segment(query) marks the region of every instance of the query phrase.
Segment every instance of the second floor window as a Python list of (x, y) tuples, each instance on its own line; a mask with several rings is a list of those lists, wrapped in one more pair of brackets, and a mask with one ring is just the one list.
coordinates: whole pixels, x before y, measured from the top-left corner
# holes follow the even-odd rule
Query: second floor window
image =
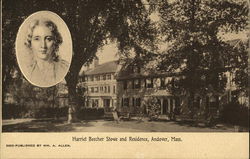
[(145, 87), (148, 88), (153, 88), (153, 78), (148, 78), (150, 79), (146, 79), (145, 82)]
[(90, 81), (94, 81), (94, 76), (90, 76)]
[(107, 80), (111, 80), (111, 74), (108, 74), (107, 76)]
[(161, 88), (165, 88), (166, 86), (165, 77), (161, 77), (163, 78), (160, 78), (160, 86)]
[(126, 80), (125, 82), (124, 80), (123, 85), (124, 90), (126, 90), (128, 86), (128, 84)]
[(99, 81), (100, 80), (100, 76), (98, 74), (96, 77), (95, 75), (96, 81)]
[(133, 82), (133, 88), (136, 89), (141, 87), (140, 79), (135, 79)]
[(91, 87), (91, 93), (94, 93), (94, 87)]
[(129, 104), (129, 98), (122, 98), (122, 106), (127, 106), (128, 108)]
[(107, 92), (110, 93), (110, 86), (108, 86), (108, 88)]
[(99, 88), (97, 87), (95, 87), (94, 90), (95, 93), (98, 93), (99, 92)]

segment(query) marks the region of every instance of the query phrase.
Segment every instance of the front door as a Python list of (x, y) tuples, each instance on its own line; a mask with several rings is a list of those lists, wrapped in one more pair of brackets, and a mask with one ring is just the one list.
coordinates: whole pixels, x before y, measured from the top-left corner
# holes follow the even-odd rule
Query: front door
[(168, 105), (168, 101), (169, 100), (165, 99), (163, 101), (163, 114), (167, 114)]
[(110, 112), (111, 111), (110, 108), (111, 110), (110, 106), (111, 108), (110, 103), (110, 99), (104, 99), (104, 108), (106, 112)]

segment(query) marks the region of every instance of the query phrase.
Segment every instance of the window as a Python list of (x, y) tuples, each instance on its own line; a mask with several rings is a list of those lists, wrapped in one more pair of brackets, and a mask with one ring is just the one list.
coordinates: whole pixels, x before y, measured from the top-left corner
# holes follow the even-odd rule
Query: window
[(100, 92), (103, 92), (103, 86), (100, 87)]
[(160, 88), (165, 88), (166, 87), (165, 78), (166, 77), (162, 77), (161, 79), (160, 77)]
[(94, 93), (94, 87), (91, 87), (91, 93)]
[(91, 102), (92, 102), (92, 106), (93, 108), (98, 107), (99, 103), (98, 99), (92, 99)]
[(83, 82), (82, 78), (80, 77), (78, 81), (79, 81), (79, 83)]
[(108, 87), (104, 86), (104, 93), (107, 93), (107, 88)]
[(138, 107), (142, 106), (141, 105), (141, 99), (139, 98), (133, 98), (133, 106)]
[(123, 83), (123, 87), (125, 91), (127, 88), (127, 84), (128, 86), (127, 81), (124, 81)]
[(137, 66), (135, 66), (131, 69), (133, 69), (133, 73), (140, 73), (140, 68)]
[(88, 81), (88, 77), (86, 75), (85, 79), (86, 83)]
[(98, 93), (99, 92), (99, 88), (97, 87), (95, 87), (94, 90), (95, 93)]
[(146, 79), (145, 84), (146, 88), (153, 88), (153, 78), (149, 78), (151, 79)]
[(141, 99), (140, 98), (136, 98), (135, 103), (136, 106), (140, 106), (141, 104)]
[(95, 103), (96, 107), (100, 106), (99, 105), (99, 100), (97, 99), (96, 98)]
[(108, 86), (108, 88), (107, 92), (110, 93), (110, 86)]
[(96, 81), (100, 81), (100, 76), (98, 75), (95, 76), (96, 80)]
[(94, 81), (94, 76), (90, 76), (90, 81)]
[(129, 98), (122, 98), (122, 106), (127, 106), (128, 108), (129, 104)]
[(107, 76), (107, 80), (111, 80), (111, 74), (108, 74)]
[(194, 103), (194, 107), (199, 108), (200, 108), (201, 98), (200, 97), (196, 97)]
[(140, 80), (141, 79), (135, 79), (133, 82), (133, 88), (138, 89), (136, 88), (140, 88), (141, 85)]
[(111, 106), (110, 103), (111, 105), (110, 99), (104, 99), (103, 102), (105, 108), (109, 108)]
[(101, 76), (103, 77), (103, 80), (106, 80), (106, 75)]
[(116, 91), (115, 86), (113, 86), (113, 93), (117, 92)]
[(176, 97), (175, 100), (175, 105), (176, 107), (180, 107), (180, 98)]

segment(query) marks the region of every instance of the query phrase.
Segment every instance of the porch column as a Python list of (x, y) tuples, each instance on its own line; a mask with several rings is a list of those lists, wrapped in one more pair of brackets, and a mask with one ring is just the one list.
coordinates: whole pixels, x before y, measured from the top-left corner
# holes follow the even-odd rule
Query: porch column
[(175, 99), (173, 99), (173, 107), (172, 112), (174, 112), (175, 108)]
[(104, 99), (100, 98), (99, 103), (100, 107), (103, 107), (103, 100)]
[(161, 105), (161, 114), (163, 114), (163, 98), (160, 99)]
[(170, 103), (170, 99), (169, 96), (167, 100), (168, 102), (168, 108), (167, 112), (170, 114), (171, 108)]

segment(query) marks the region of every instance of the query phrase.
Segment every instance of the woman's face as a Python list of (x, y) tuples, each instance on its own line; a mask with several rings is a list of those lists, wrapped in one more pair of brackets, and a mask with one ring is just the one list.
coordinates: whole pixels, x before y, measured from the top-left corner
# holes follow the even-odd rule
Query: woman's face
[(49, 60), (51, 57), (52, 59), (52, 55), (54, 48), (54, 44), (55, 42), (54, 37), (51, 31), (51, 29), (44, 25), (39, 25), (34, 28), (32, 37), (31, 42), (31, 48), (35, 56), (40, 59), (45, 60)]

